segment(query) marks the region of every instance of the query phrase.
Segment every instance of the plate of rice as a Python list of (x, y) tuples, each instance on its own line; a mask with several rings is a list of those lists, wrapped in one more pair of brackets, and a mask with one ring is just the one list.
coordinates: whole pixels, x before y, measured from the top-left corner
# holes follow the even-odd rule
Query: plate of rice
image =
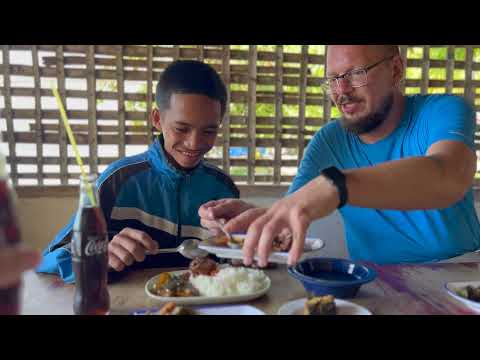
[[(159, 302), (174, 302), (181, 305), (202, 305), (211, 304), (234, 303), (252, 300), (260, 297), (267, 293), (271, 285), (271, 280), (262, 270), (240, 267), (227, 266), (221, 268), (214, 276), (202, 275), (190, 276), (189, 281), (192, 286), (198, 291), (198, 296), (167, 297), (157, 295), (154, 290), (156, 284), (160, 276), (165, 273), (159, 274), (147, 281), (145, 288), (146, 294), (151, 298)], [(190, 271), (188, 270), (170, 272), (169, 274), (175, 276), (179, 276)]]

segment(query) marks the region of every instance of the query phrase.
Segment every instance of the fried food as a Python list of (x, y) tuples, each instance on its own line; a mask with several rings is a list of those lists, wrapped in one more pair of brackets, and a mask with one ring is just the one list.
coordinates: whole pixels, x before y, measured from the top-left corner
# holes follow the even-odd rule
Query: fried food
[(307, 300), (304, 305), (304, 315), (336, 315), (336, 308), (334, 296), (330, 295), (315, 297)]

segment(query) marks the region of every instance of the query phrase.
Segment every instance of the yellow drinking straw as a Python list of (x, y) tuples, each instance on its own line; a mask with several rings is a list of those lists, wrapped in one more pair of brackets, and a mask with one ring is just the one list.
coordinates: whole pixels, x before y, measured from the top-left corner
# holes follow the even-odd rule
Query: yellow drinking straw
[[(81, 158), (80, 154), (78, 150), (75, 138), (69, 124), (65, 110), (57, 89), (52, 85), (52, 91), (56, 99), (60, 112), (62, 120), (71, 144), (73, 148), (75, 155), (77, 163), (80, 168), (81, 175), (86, 178), (86, 174), (84, 168), (83, 162)], [(87, 193), (94, 208), (96, 205), (95, 197), (93, 195), (93, 191), (91, 185), (87, 182)]]

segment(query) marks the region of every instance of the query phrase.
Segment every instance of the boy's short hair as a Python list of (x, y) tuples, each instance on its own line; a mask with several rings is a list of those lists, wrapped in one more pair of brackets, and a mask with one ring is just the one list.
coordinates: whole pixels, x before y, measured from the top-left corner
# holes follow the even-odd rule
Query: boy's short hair
[(160, 76), (156, 89), (156, 103), (160, 111), (168, 109), (170, 105), (170, 101), (172, 94), (195, 94), (204, 95), (220, 102), (221, 106), (221, 116), (225, 115), (227, 99), (227, 90), (224, 83), (218, 74), (212, 67), (205, 63), (193, 60), (178, 60), (169, 65)]

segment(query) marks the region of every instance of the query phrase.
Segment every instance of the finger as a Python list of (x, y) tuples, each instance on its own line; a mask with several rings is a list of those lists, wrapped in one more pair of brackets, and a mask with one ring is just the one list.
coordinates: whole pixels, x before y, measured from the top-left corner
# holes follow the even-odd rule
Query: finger
[(260, 237), (262, 229), (265, 223), (269, 221), (269, 215), (265, 214), (253, 222), (248, 229), (246, 237), (244, 242), (243, 249), (243, 258), (245, 266), (251, 266), (253, 259)]
[(119, 272), (125, 269), (125, 265), (114, 253), (110, 252), (109, 251), (108, 264), (109, 262), (109, 267)]
[(289, 266), (294, 266), (298, 262), (304, 251), (304, 246), (306, 234), (306, 231), (308, 227), (308, 223), (301, 217), (294, 216), (291, 221), (292, 227), (292, 234), (293, 236), (291, 248), (289, 252), (288, 263)]
[(224, 228), (226, 232), (233, 233), (246, 233), (250, 225), (261, 216), (266, 213), (267, 209), (261, 208), (254, 208), (245, 211), (242, 213), (231, 219), (225, 224)]
[(218, 224), (216, 221), (213, 221), (201, 219), (201, 226), (204, 228), (208, 229), (213, 235), (216, 235), (221, 232), (220, 231)]
[(216, 205), (208, 208), (209, 216), (210, 219), (220, 219), (222, 218), (228, 220), (234, 217), (239, 215), (245, 211), (253, 207), (241, 200), (237, 199), (223, 199), (218, 201)]
[(144, 261), (145, 260), (145, 256), (146, 248), (140, 243), (134, 239), (131, 238), (126, 236), (121, 236), (117, 242), (117, 244), (121, 245), (123, 248), (130, 252), (130, 254), (134, 256), (135, 261), (140, 262)]
[(126, 266), (129, 266), (133, 264), (135, 260), (132, 254), (122, 246), (117, 243), (111, 242), (109, 245), (109, 251), (115, 255), (116, 255), (119, 260)]
[(216, 206), (225, 202), (225, 198), (220, 200), (213, 200), (206, 203), (201, 206), (200, 207), (198, 213), (200, 217), (200, 218), (204, 219), (215, 220), (210, 211), (210, 209)]
[(22, 248), (5, 248), (0, 251), (0, 287), (6, 287), (12, 285), (19, 281), (23, 272), (27, 270), (35, 268), (41, 262), (41, 255), (38, 251)]
[(259, 266), (263, 267), (267, 266), (268, 262), (268, 258), (272, 250), (272, 246), (274, 238), (278, 235), (283, 228), (280, 219), (272, 218), (263, 227), (261, 235), (259, 241), (257, 250), (257, 254), (259, 258)]
[(158, 247), (158, 243), (151, 238), (148, 234), (142, 231), (130, 228), (124, 228), (120, 233), (120, 234), (133, 239), (140, 243), (146, 249), (150, 251), (154, 251), (159, 248)]

